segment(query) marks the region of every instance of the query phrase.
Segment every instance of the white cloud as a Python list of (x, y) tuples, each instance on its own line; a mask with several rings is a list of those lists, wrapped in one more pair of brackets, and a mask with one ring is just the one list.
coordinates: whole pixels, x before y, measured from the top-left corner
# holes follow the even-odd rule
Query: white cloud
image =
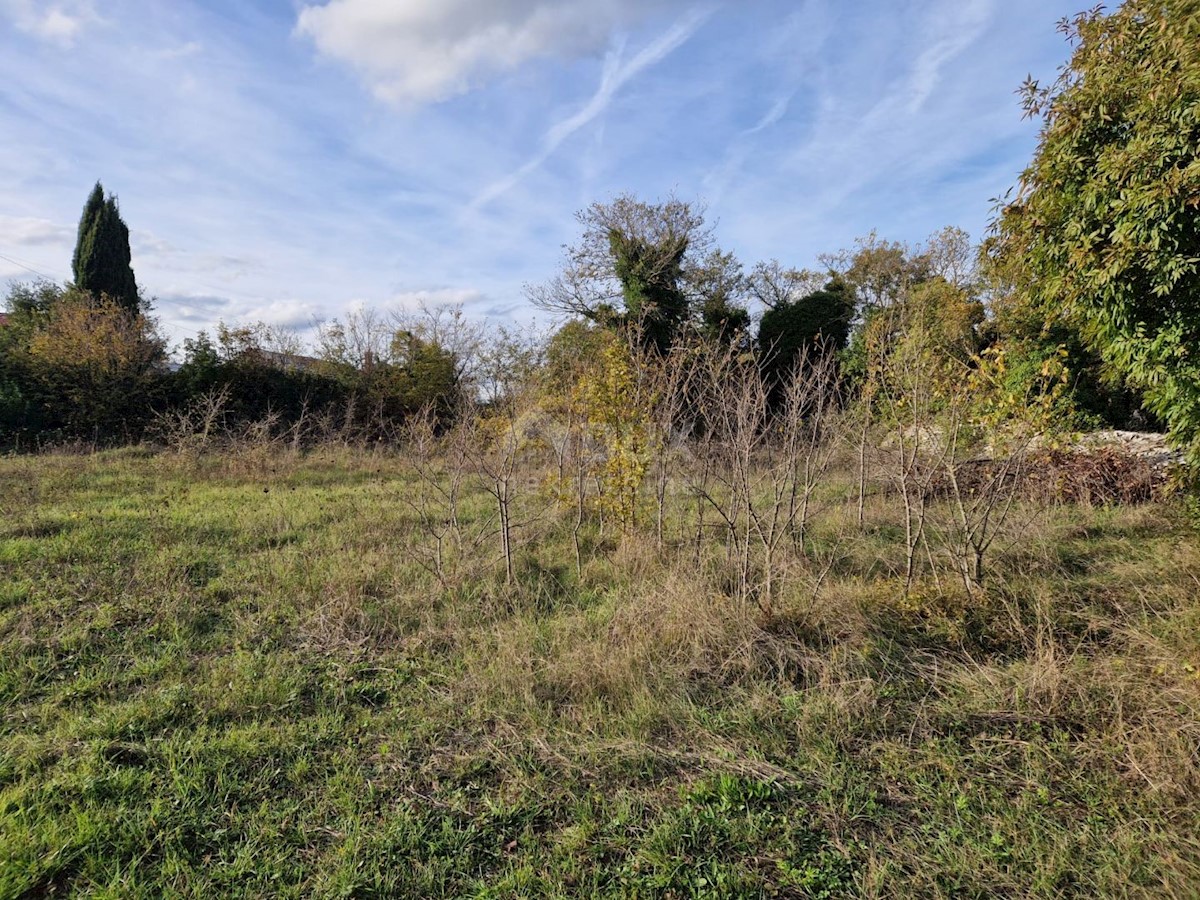
[(298, 331), (303, 331), (312, 327), (320, 318), (321, 309), (317, 304), (307, 301), (290, 298), (286, 299), (267, 299), (240, 312), (239, 319), (244, 322), (263, 322), (267, 324)]
[(920, 54), (913, 69), (908, 109), (911, 114), (917, 112), (937, 89), (943, 67), (970, 47), (984, 32), (993, 12), (991, 0), (971, 0), (971, 2), (956, 4), (948, 10), (948, 21), (943, 23), (940, 38)]
[(73, 46), (76, 38), (86, 25), (99, 19), (90, 0), (65, 0), (49, 4), (35, 0), (0, 0), (0, 11), (6, 13), (19, 30), (67, 48)]
[(620, 88), (641, 72), (659, 62), (688, 40), (713, 12), (710, 7), (692, 11), (684, 16), (669, 29), (626, 63), (622, 63), (619, 52), (613, 52), (608, 57), (599, 86), (588, 103), (575, 113), (551, 127), (545, 134), (540, 151), (519, 169), (487, 188), (470, 203), (469, 211), (475, 211), (507, 192), (544, 163), (566, 139), (593, 121), (607, 110)]
[(655, 12), (689, 6), (688, 0), (332, 0), (324, 5), (306, 6), (300, 13), (296, 30), (312, 39), (321, 54), (354, 66), (378, 97), (394, 103), (424, 103), (440, 101), (465, 92), (490, 77), (513, 70), (531, 60), (554, 56), (574, 58), (603, 52), (614, 33), (634, 25)]
[(32, 217), (17, 217), (0, 215), (0, 233), (10, 245), (33, 246), (50, 244), (59, 246), (72, 245), (76, 236), (74, 228), (42, 218)]
[[(676, 25), (703, 10), (706, 0), (304, 0), (274, 5), (305, 12), (284, 21), (258, 4), (91, 2), (103, 19), (86, 20), (71, 52), (59, 52), (49, 11), (78, 17), (90, 7), (71, 0), (0, 0), (0, 198), (0, 256), (0, 279), (32, 280), (28, 267), (66, 279), (82, 201), (97, 177), (118, 194), (134, 240), (134, 270), (174, 339), (216, 324), (264, 318), (305, 328), (309, 320), (343, 316), (351, 299), (382, 307), (463, 301), (470, 316), (527, 317), (520, 285), (550, 276), (577, 230), (571, 211), (625, 190), (649, 198), (674, 190), (706, 200), (724, 246), (749, 260), (774, 256), (800, 265), (876, 226), (890, 237), (918, 239), (948, 221), (979, 231), (990, 198), (1012, 183), (1035, 140), (1012, 92), (1027, 72), (1052, 73), (1067, 51), (1052, 25), (1076, 0), (860, 0), (750, 0), (732, 1), (675, 50)], [(493, 83), (464, 102), (425, 105), (399, 117), (382, 108), (340, 71), (354, 66), (380, 94), (408, 103)], [(553, 13), (564, 23), (561, 33), (530, 24)], [(297, 54), (328, 59), (331, 65), (307, 65)], [(429, 83), (409, 82), (430, 68)]]
[(26, 281), (40, 278), (59, 280), (66, 278), (63, 261), (69, 259), (75, 240), (75, 228), (37, 217), (20, 217), (0, 215), (0, 280)]
[(435, 288), (426, 290), (404, 291), (394, 294), (391, 298), (391, 302), (395, 307), (405, 310), (415, 310), (425, 306), (431, 307), (467, 305), (475, 304), (482, 300), (484, 295), (478, 290), (470, 288)]
[(201, 54), (204, 50), (204, 46), (200, 41), (191, 40), (153, 52), (160, 60), (181, 60)]

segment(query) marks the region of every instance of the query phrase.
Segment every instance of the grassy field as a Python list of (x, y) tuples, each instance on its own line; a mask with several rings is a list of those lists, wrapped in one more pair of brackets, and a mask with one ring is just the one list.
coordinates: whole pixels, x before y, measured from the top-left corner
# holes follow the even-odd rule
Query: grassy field
[[(431, 575), (411, 499), (420, 486), (399, 458), (346, 452), (196, 458), (134, 451), (0, 460), (0, 897), (592, 897), (981, 897), (1200, 896), (1200, 542), (1180, 512), (1164, 505), (1110, 509), (1052, 507), (997, 553), (986, 591), (969, 597), (954, 579), (922, 577), (906, 596), (898, 570), (901, 539), (885, 496), (871, 500), (863, 533), (844, 544), (824, 578), (797, 559), (769, 615), (727, 599), (719, 554), (657, 549), (653, 536), (619, 539), (587, 531), (579, 570), (566, 518), (540, 521), (517, 551), (514, 583), (492, 563), (441, 581)], [(465, 515), (486, 516), (486, 496), (466, 497)]]

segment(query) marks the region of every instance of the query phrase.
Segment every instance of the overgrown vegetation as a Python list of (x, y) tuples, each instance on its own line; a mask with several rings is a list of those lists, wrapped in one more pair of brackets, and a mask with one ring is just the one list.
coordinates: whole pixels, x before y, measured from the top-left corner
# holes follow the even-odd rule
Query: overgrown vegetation
[[(747, 546), (681, 484), (668, 488), (661, 547), (653, 537), (652, 495), (643, 494), (644, 525), (629, 536), (591, 505), (580, 529), (576, 510), (523, 458), (510, 481), (510, 567), (498, 534), (494, 463), (466, 461), (459, 477), (451, 437), (434, 463), (333, 446), (306, 455), (283, 448), (183, 456), (130, 450), (87, 456), (25, 456), (0, 460), (0, 708), (0, 894), (142, 896), (998, 896), (1186, 895), (1200, 877), (1200, 782), (1194, 750), (1200, 703), (1196, 591), (1200, 546), (1169, 507), (1049, 505), (1021, 499), (988, 563), (988, 586), (968, 593), (938, 541), (907, 589), (903, 498), (882, 477), (870, 479), (863, 528), (857, 527), (854, 452), (824, 470), (802, 538), (767, 549), (754, 525)], [(756, 470), (755, 509), (774, 503), (770, 470)], [(952, 504), (930, 498), (928, 520), (952, 527)]]
[[(917, 326), (958, 391), (971, 384), (987, 354), (1004, 356), (1006, 388), (1013, 394), (1038, 390), (1048, 364), (1061, 371), (1065, 387), (1056, 413), (1065, 426), (1148, 424), (1135, 393), (1097, 375), (1077, 336), (1057, 343), (1039, 331), (998, 264), (977, 269), (977, 251), (964, 231), (948, 227), (916, 247), (868, 236), (851, 249), (822, 257), (821, 271), (795, 270), (774, 261), (756, 264), (748, 274), (734, 256), (719, 249), (698, 205), (674, 198), (652, 204), (624, 195), (580, 212), (581, 239), (567, 251), (560, 275), (527, 290), (532, 303), (567, 319), (559, 337), (483, 327), (452, 307), (384, 312), (368, 309), (319, 325), (314, 346), (305, 346), (297, 334), (261, 323), (217, 328), (184, 341), (178, 365), (171, 365), (148, 305), (76, 285), (17, 285), (8, 296), (8, 324), (0, 329), (0, 443), (17, 449), (83, 442), (105, 447), (160, 436), (162, 420), (181, 420), (219, 394), (224, 422), (244, 426), (268, 420), (277, 431), (304, 431), (316, 419), (338, 422), (340, 433), (393, 441), (420, 411), (432, 408), (444, 426), (467, 404), (499, 400), (543, 363), (557, 340), (560, 351), (588, 331), (637, 341), (639, 351), (660, 355), (696, 345), (740, 354), (764, 372), (770, 409), (782, 403), (779, 387), (803, 358), (828, 355), (838, 361), (831, 372), (845, 400), (873, 390), (871, 367)], [(97, 186), (81, 221), (79, 255), (102, 224), (118, 214)], [(598, 352), (596, 339), (574, 348), (587, 358)]]
[(1116, 13), (1090, 12), (1063, 27), (1079, 44), (1072, 64), (1050, 92), (1029, 85), (1029, 109), (1047, 116), (1041, 150), (981, 256), (965, 233), (948, 227), (917, 247), (869, 236), (808, 272), (771, 260), (748, 268), (718, 246), (699, 206), (674, 198), (652, 204), (627, 196), (586, 208), (557, 278), (528, 290), (533, 303), (569, 317), (550, 335), (481, 327), (453, 308), (386, 314), (366, 309), (320, 327), (313, 348), (268, 325), (225, 326), (186, 342), (176, 367), (138, 290), (116, 201), (97, 184), (81, 219), (73, 285), (17, 285), (0, 331), (0, 441), (21, 453), (0, 458), (0, 896), (812, 897), (1191, 896), (1200, 882), (1200, 540), (1194, 531), (1194, 459), (1140, 456), (1072, 431), (1145, 420), (1139, 390), (1182, 442), (1194, 441), (1194, 209), (1195, 4), (1129, 2)]
[(926, 330), (917, 305), (892, 308), (869, 346), (865, 380), (853, 401), (822, 342), (804, 349), (782, 381), (738, 346), (677, 337), (669, 349), (598, 325), (564, 331), (525, 374), (447, 419), (429, 404), (391, 444), (319, 419), (229, 423), (220, 392), (163, 423), (165, 448), (7, 458), (0, 465), (4, 509), (0, 759), (0, 893), (385, 896), (1050, 896), (1179, 891), (1200, 876), (1194, 731), (1200, 706), (1193, 590), (1200, 548), (1181, 515), (1146, 492), (1079, 495), (1079, 484), (1124, 483), (1136, 464), (1115, 453), (1047, 449), (1062, 378), (1047, 370), (1038, 393), (1011, 394), (994, 361), (978, 362), (981, 384), (957, 395), (942, 329)]

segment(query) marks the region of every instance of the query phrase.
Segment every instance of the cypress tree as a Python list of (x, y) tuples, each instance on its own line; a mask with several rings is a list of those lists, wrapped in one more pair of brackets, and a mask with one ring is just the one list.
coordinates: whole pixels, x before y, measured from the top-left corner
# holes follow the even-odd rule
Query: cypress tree
[(141, 303), (135, 278), (131, 265), (128, 228), (121, 217), (115, 196), (110, 194), (106, 197), (101, 183), (97, 182), (88, 198), (81, 217), (73, 260), (73, 271), (76, 287), (97, 295), (106, 294), (133, 313), (139, 311)]
[(81, 264), (85, 242), (89, 240), (88, 235), (94, 231), (97, 222), (103, 213), (105, 202), (103, 187), (98, 180), (91, 192), (85, 204), (78, 228), (77, 237), (72, 264), (73, 275), (78, 283), (81, 279)]

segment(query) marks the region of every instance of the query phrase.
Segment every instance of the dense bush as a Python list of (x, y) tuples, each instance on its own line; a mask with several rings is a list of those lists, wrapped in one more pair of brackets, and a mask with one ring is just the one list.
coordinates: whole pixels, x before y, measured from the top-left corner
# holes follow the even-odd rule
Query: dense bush
[(144, 314), (132, 312), (107, 297), (48, 283), (17, 286), (9, 292), (7, 324), (0, 328), (0, 445), (14, 446), (80, 439), (100, 445), (129, 442), (162, 433), (161, 416), (187, 417), (187, 411), (219, 394), (222, 425), (235, 431), (255, 422), (276, 431), (320, 420), (327, 431), (335, 421), (341, 434), (363, 440), (393, 436), (413, 414), (426, 409), (442, 422), (454, 415), (463, 386), (459, 356), (433, 339), (404, 329), (395, 330), (383, 352), (354, 364), (326, 353), (320, 358), (304, 355), (295, 336), (260, 325), (231, 328), (219, 324), (215, 340), (205, 333), (184, 342), (182, 363), (172, 370), (156, 323)]
[(1193, 349), (1200, 338), (1200, 224), (1196, 209), (1200, 182), (1200, 21), (1195, 0), (1129, 0), (1110, 11), (1099, 5), (1063, 25), (1075, 48), (1072, 57), (1053, 84), (1044, 87), (1031, 79), (1024, 88), (1026, 112), (1043, 123), (1039, 145), (1013, 200), (1002, 207), (990, 248), (992, 258), (1008, 272), (1022, 304), (1030, 309), (1040, 326), (1059, 325), (1101, 357), (1121, 379), (1143, 391), (1150, 408), (1164, 419), (1175, 437), (1200, 462), (1200, 372)]
[(83, 437), (104, 442), (135, 439), (165, 398), (165, 345), (152, 320), (139, 313), (131, 313), (109, 297), (47, 287), (20, 293), (10, 305), (11, 321), (2, 332), (3, 362), (0, 372), (0, 420), (7, 424), (9, 436)]

